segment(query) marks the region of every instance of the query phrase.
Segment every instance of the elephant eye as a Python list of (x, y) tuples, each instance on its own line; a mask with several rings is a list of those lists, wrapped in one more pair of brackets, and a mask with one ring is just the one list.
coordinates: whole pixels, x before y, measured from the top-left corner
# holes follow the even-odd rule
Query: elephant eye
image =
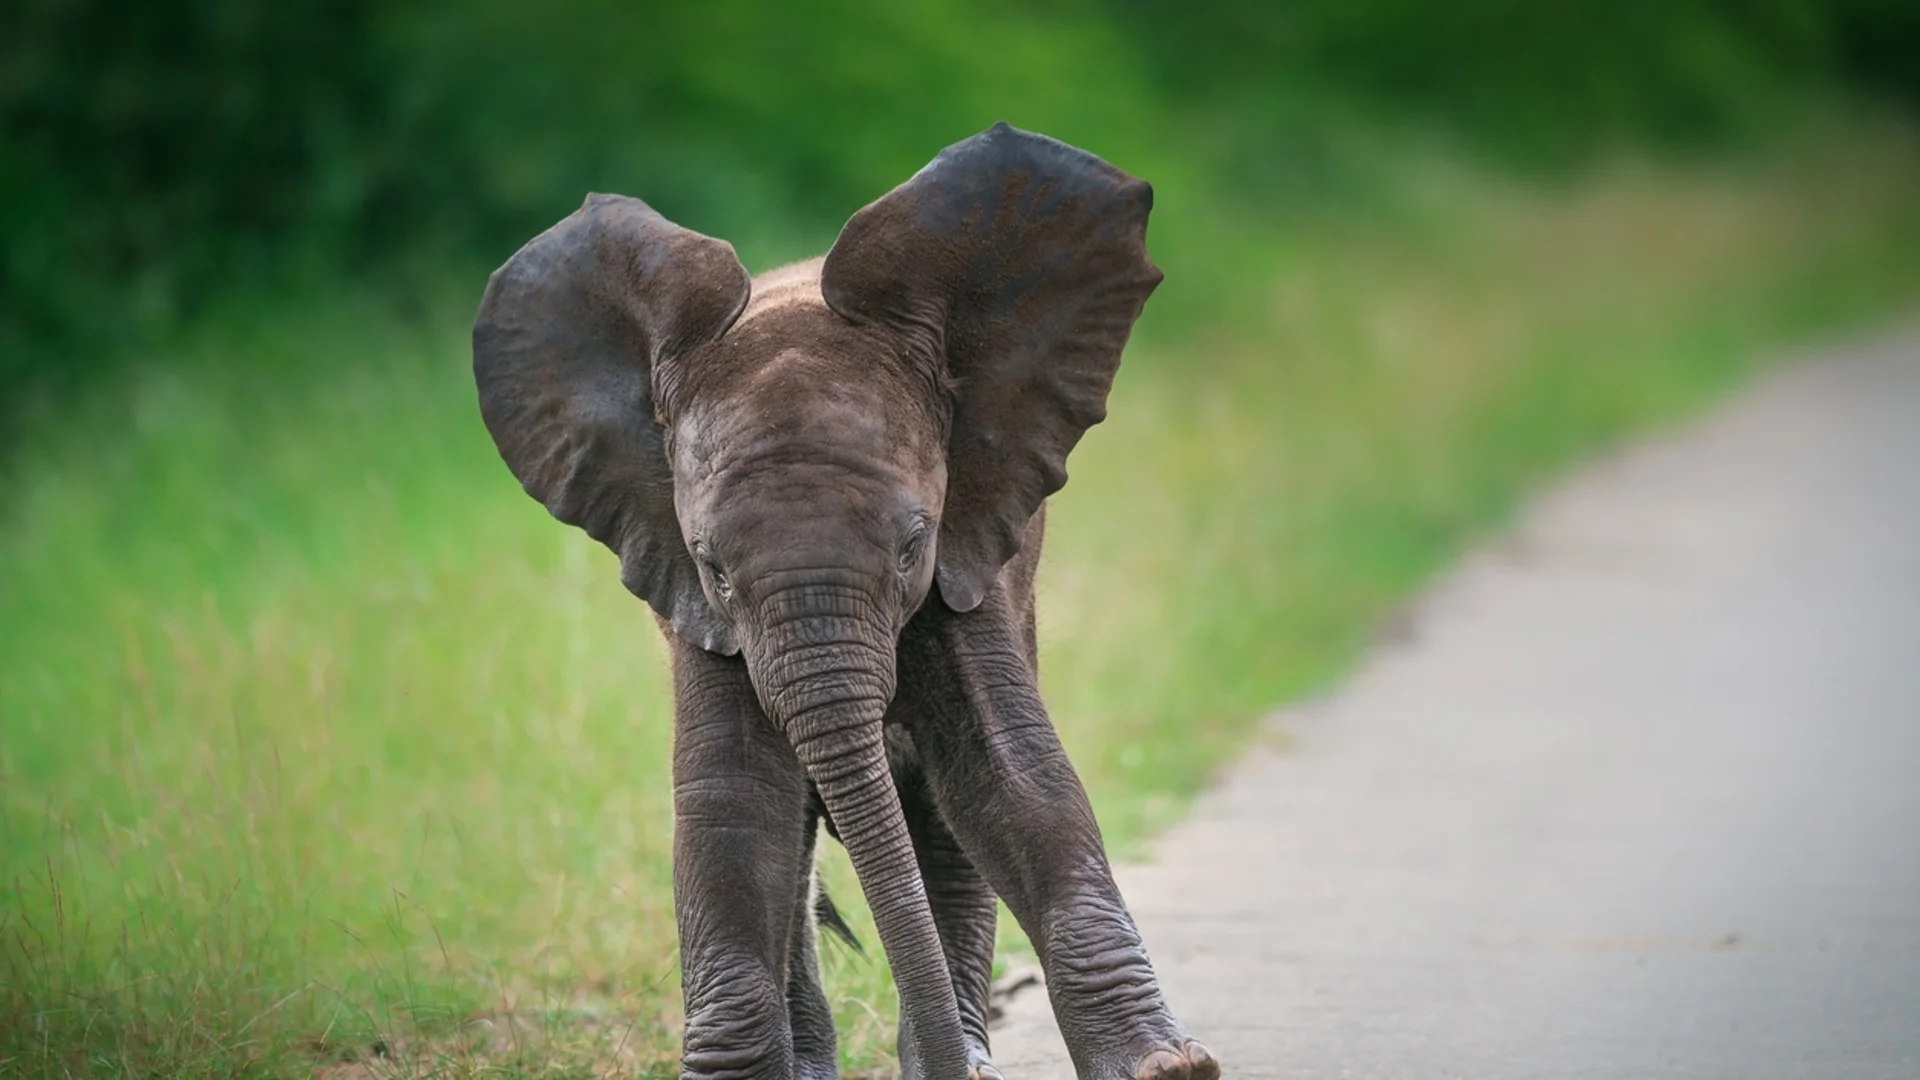
[(924, 526), (918, 526), (906, 539), (899, 554), (898, 570), (901, 574), (910, 576), (917, 567), (923, 553), (927, 531)]
[(723, 602), (730, 601), (733, 591), (732, 587), (726, 575), (713, 560), (706, 546), (701, 543), (696, 543), (694, 549), (695, 557), (707, 576), (716, 597)]

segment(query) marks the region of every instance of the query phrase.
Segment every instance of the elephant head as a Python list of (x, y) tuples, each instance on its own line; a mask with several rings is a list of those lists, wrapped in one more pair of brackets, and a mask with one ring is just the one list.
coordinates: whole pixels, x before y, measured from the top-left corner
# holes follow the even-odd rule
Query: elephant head
[(1144, 252), (1150, 186), (1071, 146), (1002, 125), (950, 147), (908, 181), (852, 216), (827, 256), (750, 280), (728, 244), (676, 226), (636, 199), (599, 195), (522, 249), (491, 277), (473, 334), (481, 413), (504, 459), (531, 496), (620, 555), (623, 582), (683, 641), (722, 655), (741, 654), (766, 715), (789, 738), (855, 865), (930, 1074), (965, 1068), (952, 992), (883, 747), (881, 723), (895, 688), (895, 647), (903, 626), (929, 596), (963, 613), (983, 603), (1044, 499), (1065, 483), (1068, 451), (1099, 420), (1132, 325), (1161, 276)]

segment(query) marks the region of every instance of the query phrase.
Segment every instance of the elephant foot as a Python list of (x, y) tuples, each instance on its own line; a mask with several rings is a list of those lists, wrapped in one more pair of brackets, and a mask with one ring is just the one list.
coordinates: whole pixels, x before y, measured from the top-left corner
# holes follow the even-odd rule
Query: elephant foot
[(1148, 1051), (1138, 1062), (1132, 1072), (1133, 1080), (1219, 1080), (1221, 1070), (1218, 1061), (1204, 1045), (1195, 1040), (1186, 1040), (1176, 1047), (1158, 1046)]

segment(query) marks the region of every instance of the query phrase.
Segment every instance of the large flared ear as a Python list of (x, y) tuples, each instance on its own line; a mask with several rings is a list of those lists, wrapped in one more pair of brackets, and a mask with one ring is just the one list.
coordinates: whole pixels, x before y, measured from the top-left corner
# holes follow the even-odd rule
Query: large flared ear
[(945, 603), (962, 612), (978, 606), (1018, 547), (1032, 514), (1066, 482), (1065, 458), (1087, 429), (1104, 419), (1106, 398), (1132, 326), (1162, 275), (1145, 254), (1145, 232), (1153, 195), (1149, 185), (1074, 147), (1002, 124), (946, 149), (910, 180), (852, 216), (827, 257), (821, 275), (826, 304), (849, 321), (888, 327), (904, 337), (907, 347), (942, 359), (955, 388), (947, 490), (938, 546), (936, 578)]
[(578, 526), (620, 556), (622, 583), (670, 624), (676, 634), (711, 651), (732, 655), (738, 648), (733, 631), (709, 607), (673, 509), (673, 483), (655, 407), (654, 370), (721, 336), (736, 320), (749, 297), (749, 277), (728, 244), (674, 225), (637, 199), (595, 194), (580, 209), (531, 241), (490, 277), (473, 332), (474, 371), (483, 419), (506, 463), (528, 492), (563, 523)]

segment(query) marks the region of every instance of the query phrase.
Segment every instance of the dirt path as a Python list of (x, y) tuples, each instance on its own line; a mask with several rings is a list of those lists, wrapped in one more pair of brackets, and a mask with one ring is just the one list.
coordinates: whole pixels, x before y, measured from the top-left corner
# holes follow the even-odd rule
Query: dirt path
[[(1224, 1061), (1229, 1077), (1473, 1078), (1920, 1078), (1920, 333), (1910, 333), (1777, 375), (1698, 426), (1590, 468), (1536, 505), (1509, 539), (1469, 559), (1418, 606), (1406, 639), (1382, 648), (1333, 699), (1275, 717), (1287, 748), (1256, 753), (1157, 846), (1156, 862), (1122, 869), (1122, 881), (1175, 1009)], [(993, 1045), (1010, 1080), (1072, 1075), (1039, 990), (1016, 997)]]

